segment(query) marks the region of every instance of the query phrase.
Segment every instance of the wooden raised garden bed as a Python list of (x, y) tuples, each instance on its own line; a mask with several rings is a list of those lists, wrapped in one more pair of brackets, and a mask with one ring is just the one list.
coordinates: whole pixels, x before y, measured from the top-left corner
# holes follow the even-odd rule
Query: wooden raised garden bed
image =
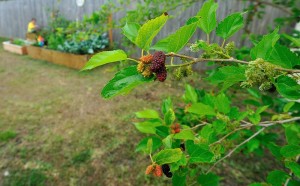
[(22, 55), (26, 55), (27, 53), (27, 51), (26, 46), (22, 46), (13, 44), (9, 41), (5, 41), (4, 43), (3, 41), (3, 46), (4, 50), (14, 53)]
[(28, 54), (31, 58), (43, 60), (57, 64), (62, 65), (75, 69), (79, 69), (83, 68), (87, 61), (90, 59), (92, 55), (79, 55), (52, 50), (46, 49), (39, 47), (32, 46), (28, 46), (27, 48)]

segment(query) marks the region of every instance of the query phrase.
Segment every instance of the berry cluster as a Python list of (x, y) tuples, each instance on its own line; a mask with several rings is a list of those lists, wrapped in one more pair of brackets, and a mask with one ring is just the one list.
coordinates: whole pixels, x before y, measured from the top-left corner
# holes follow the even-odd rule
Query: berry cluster
[(174, 134), (181, 132), (180, 131), (180, 124), (176, 123), (176, 124), (171, 125), (171, 133)]
[(153, 173), (154, 176), (161, 177), (163, 173), (162, 167), (158, 165), (154, 164), (155, 165), (149, 165), (146, 169), (145, 174), (148, 175), (152, 173)]
[(157, 79), (161, 82), (165, 81), (167, 77), (167, 71), (165, 65), (166, 56), (165, 55), (162, 51), (158, 51), (153, 54), (153, 58), (152, 62), (150, 66), (151, 72), (156, 73), (156, 75)]
[(150, 67), (148, 64), (150, 64), (152, 61), (153, 57), (150, 53), (149, 55), (144, 56), (143, 55), (140, 59), (141, 62), (137, 65), (137, 71), (141, 73), (144, 77), (150, 77), (152, 74)]

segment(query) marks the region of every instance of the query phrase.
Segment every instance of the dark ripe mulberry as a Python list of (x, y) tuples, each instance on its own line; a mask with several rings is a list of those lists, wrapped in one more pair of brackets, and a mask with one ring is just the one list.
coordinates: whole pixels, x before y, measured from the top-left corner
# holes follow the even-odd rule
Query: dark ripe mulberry
[(156, 74), (157, 79), (161, 82), (164, 82), (166, 80), (167, 76), (167, 72), (165, 68), (162, 69), (158, 72)]
[(165, 177), (171, 178), (172, 176), (172, 172), (170, 172), (170, 166), (168, 164), (164, 164), (162, 165), (162, 169), (163, 173), (167, 176)]
[(157, 73), (158, 71), (162, 71), (160, 70), (165, 67), (165, 62), (166, 58), (165, 54), (161, 51), (158, 51), (154, 53), (153, 56), (153, 57), (151, 65), (151, 71)]

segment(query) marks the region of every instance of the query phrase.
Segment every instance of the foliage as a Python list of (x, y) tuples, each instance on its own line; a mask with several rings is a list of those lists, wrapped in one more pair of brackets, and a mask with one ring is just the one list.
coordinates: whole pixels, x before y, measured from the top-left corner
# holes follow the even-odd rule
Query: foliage
[(108, 7), (108, 3), (102, 6), (99, 11), (94, 12), (89, 16), (85, 16), (82, 21), (73, 22), (66, 19), (57, 11), (53, 11), (51, 15), (51, 20), (49, 24), (49, 27), (41, 31), (39, 34), (45, 37), (47, 45), (47, 48), (55, 50), (77, 54), (93, 54), (108, 48), (109, 42), (107, 33), (111, 26), (108, 22), (112, 7)]
[(22, 39), (13, 39), (11, 43), (16, 45), (23, 46), (26, 44), (24, 40)]
[[(142, 53), (139, 59), (127, 57), (125, 51), (117, 50), (109, 53), (103, 52), (97, 54), (87, 64), (84, 70), (89, 70), (108, 63), (127, 60), (135, 61), (137, 65), (131, 66), (116, 73), (115, 77), (103, 88), (101, 95), (107, 99), (122, 94), (126, 94), (136, 86), (157, 80), (163, 82), (167, 76), (161, 77), (161, 71), (169, 74), (173, 73), (177, 79), (190, 75), (193, 64), (207, 62), (215, 64), (215, 69), (204, 79), (213, 85), (208, 89), (197, 88), (187, 84), (182, 98), (183, 104), (174, 105), (171, 98), (163, 100), (161, 112), (150, 109), (136, 112), (137, 120), (134, 125), (138, 131), (147, 135), (138, 145), (136, 151), (148, 154), (150, 159), (148, 167), (168, 167), (173, 175), (164, 172), (167, 177), (172, 177), (172, 185), (190, 185), (196, 183), (203, 185), (218, 185), (221, 179), (212, 172), (216, 166), (237, 152), (246, 154), (263, 155), (267, 148), (274, 156), (287, 169), (275, 170), (269, 173), (264, 183), (253, 183), (260, 185), (266, 184), (279, 185), (291, 183), (299, 184), (297, 177), (299, 173), (297, 161), (300, 153), (299, 118), (300, 105), (298, 101), (300, 98), (299, 71), (300, 60), (298, 56), (279, 43), (280, 35), (277, 28), (259, 40), (250, 51), (249, 61), (236, 59), (232, 54), (235, 48), (235, 43), (226, 41), (244, 25), (243, 14), (238, 12), (230, 15), (218, 24), (216, 12), (219, 5), (212, 0), (208, 0), (203, 5), (196, 16), (189, 19), (186, 24), (173, 33), (152, 45), (153, 39), (167, 20), (166, 13), (141, 25), (129, 21), (123, 28), (124, 35), (132, 42), (142, 49)], [(196, 53), (196, 57), (179, 54), (180, 50), (185, 47), (197, 28), (206, 33), (206, 41), (202, 40), (195, 41), (190, 47), (191, 51)], [(217, 35), (225, 40), (222, 44), (212, 43), (210, 39), (211, 32), (215, 30)], [(180, 63), (173, 64), (174, 58), (179, 58)], [(151, 50), (161, 50), (167, 53), (155, 51), (152, 56)], [(280, 135), (284, 135), (286, 139), (283, 143)], [(274, 130), (279, 131), (278, 134), (271, 132)], [(150, 173), (147, 167), (146, 174)], [(145, 50), (148, 55), (143, 55)], [(145, 75), (145, 71), (151, 73)]]
[(13, 131), (7, 130), (9, 131), (1, 131), (0, 134), (0, 142), (4, 142), (14, 138), (16, 137), (17, 133)]

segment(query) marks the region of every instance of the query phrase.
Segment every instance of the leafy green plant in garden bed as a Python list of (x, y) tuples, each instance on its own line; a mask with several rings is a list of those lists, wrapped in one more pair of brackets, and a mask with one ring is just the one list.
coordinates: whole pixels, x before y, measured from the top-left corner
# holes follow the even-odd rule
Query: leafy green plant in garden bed
[[(232, 55), (235, 48), (234, 42), (230, 41), (230, 37), (244, 26), (244, 18), (242, 12), (233, 13), (218, 23), (216, 12), (219, 5), (212, 0), (207, 0), (196, 15), (187, 20), (185, 25), (153, 45), (152, 41), (169, 19), (168, 13), (164, 13), (160, 16), (141, 25), (131, 22), (126, 24), (122, 29), (125, 36), (138, 47), (142, 49), (141, 57), (137, 59), (130, 57), (122, 50), (101, 52), (93, 56), (82, 70), (89, 70), (108, 63), (128, 60), (136, 62), (137, 64), (121, 70), (102, 89), (101, 96), (106, 99), (129, 93), (134, 87), (155, 81), (163, 82), (170, 76), (179, 79), (192, 74), (192, 64), (209, 62), (215, 64), (215, 70), (203, 79), (210, 83), (211, 87), (204, 90), (187, 85), (183, 97), (184, 106), (173, 105), (171, 97), (163, 100), (160, 112), (152, 109), (147, 109), (136, 113), (137, 120), (134, 124), (138, 131), (147, 135), (137, 146), (136, 151), (143, 152), (149, 156), (149, 164), (145, 166), (145, 173), (160, 177), (164, 175), (172, 180), (173, 185), (218, 185), (221, 179), (214, 171), (216, 166), (218, 166), (237, 152), (249, 154), (262, 155), (267, 148), (285, 168), (271, 171), (263, 183), (253, 183), (252, 186), (267, 185), (298, 185), (300, 176), (299, 172), (300, 166), (297, 162), (300, 154), (300, 106), (299, 101), (300, 97), (299, 72), (300, 58), (279, 42), (279, 28), (275, 28), (272, 32), (262, 37), (250, 51), (249, 61), (237, 59)], [(206, 38), (196, 41), (190, 45), (191, 52), (195, 52), (196, 57), (179, 54), (199, 27), (206, 34)], [(221, 44), (212, 42), (210, 38), (213, 31), (224, 40)], [(178, 58), (180, 62), (174, 63), (174, 58)], [(240, 101), (234, 100), (241, 98), (242, 94), (244, 99)], [(248, 90), (246, 95), (241, 89)], [(286, 136), (284, 141), (282, 135)], [(273, 132), (278, 130), (278, 134)]]

